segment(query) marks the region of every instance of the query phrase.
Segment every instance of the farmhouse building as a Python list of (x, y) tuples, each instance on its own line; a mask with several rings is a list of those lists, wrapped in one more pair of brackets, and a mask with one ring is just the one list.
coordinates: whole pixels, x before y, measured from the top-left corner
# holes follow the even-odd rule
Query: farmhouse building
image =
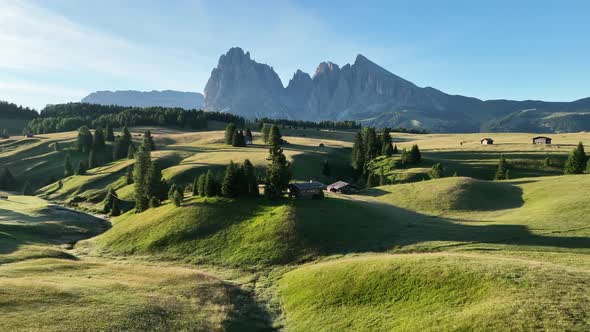
[(337, 181), (326, 188), (327, 191), (332, 192), (338, 193), (349, 194), (356, 192), (357, 187), (353, 185), (343, 181)]
[(483, 140), (482, 138), (480, 142), (481, 144), (482, 145), (492, 145), (494, 142), (495, 141), (491, 138), (483, 138)]
[(316, 199), (323, 197), (323, 190), (326, 186), (322, 183), (313, 181), (303, 182), (291, 183), (289, 186), (289, 197)]
[(34, 136), (34, 134), (30, 132), (29, 132), (25, 134), (24, 137), (29, 138), (35, 137)]
[(532, 139), (533, 143), (534, 144), (552, 144), (552, 139), (548, 137), (542, 136), (537, 136)]

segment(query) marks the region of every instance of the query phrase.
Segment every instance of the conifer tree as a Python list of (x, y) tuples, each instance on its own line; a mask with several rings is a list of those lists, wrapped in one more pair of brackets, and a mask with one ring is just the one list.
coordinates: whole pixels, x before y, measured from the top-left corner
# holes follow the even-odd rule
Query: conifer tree
[(114, 208), (119, 205), (118, 202), (119, 199), (115, 189), (111, 187), (110, 187), (105, 198), (104, 202), (103, 213), (108, 214), (106, 213), (110, 213), (115, 216), (120, 214), (120, 210), (117, 214)]
[(151, 151), (155, 151), (156, 147), (150, 130), (146, 130), (144, 134), (142, 145)]
[(391, 154), (398, 154), (399, 152), (397, 145), (395, 144), (393, 148), (393, 153)]
[(281, 148), (276, 139), (273, 139), (274, 143), (269, 150), (269, 157), (270, 163), (267, 169), (265, 188), (265, 196), (271, 199), (282, 197), (284, 192), (288, 187), (291, 177), (290, 163), (287, 160)]
[(168, 199), (172, 202), (177, 191), (177, 186), (174, 182), (169, 188), (168, 193)]
[(381, 155), (384, 156), (391, 157), (394, 153), (394, 149), (391, 142), (386, 143), (385, 141), (382, 148)]
[(144, 147), (140, 147), (140, 150), (136, 153), (135, 158), (135, 163), (134, 168), (133, 179), (135, 187), (135, 208), (136, 212), (141, 212), (145, 211), (148, 207), (149, 199), (149, 189), (147, 180), (151, 165), (151, 160), (150, 151), (142, 148)]
[(382, 132), (382, 143), (392, 143), (392, 137), (391, 137), (389, 128), (384, 128)]
[(508, 163), (504, 157), (505, 156), (501, 156), (498, 165), (495, 175), (494, 179), (497, 180), (505, 180), (509, 179), (509, 167)]
[(98, 166), (98, 163), (96, 155), (94, 148), (93, 150), (90, 150), (88, 158), (88, 169), (90, 169), (94, 168)]
[(370, 127), (366, 127), (363, 132), (365, 147), (366, 156), (365, 157), (366, 161), (370, 161), (380, 155), (381, 149), (381, 145), (378, 139), (374, 128)]
[(106, 131), (105, 140), (109, 142), (114, 142), (115, 138), (113, 130), (111, 126), (107, 125), (106, 127)]
[(232, 143), (232, 146), (237, 147), (245, 147), (246, 145), (245, 139), (244, 135), (242, 131), (238, 131), (234, 132)]
[(80, 161), (76, 170), (76, 175), (84, 175), (86, 174), (87, 166), (85, 162), (84, 161)]
[(239, 195), (239, 187), (238, 168), (236, 164), (232, 161), (229, 162), (231, 163), (227, 166), (222, 184), (222, 195), (226, 197), (235, 197)]
[(265, 124), (262, 125), (261, 131), (261, 135), (264, 143), (268, 143), (269, 141), (270, 129), (271, 129), (270, 125), (265, 123)]
[(134, 159), (135, 157), (135, 151), (136, 153), (135, 146), (132, 144), (131, 143), (128, 147), (127, 154), (127, 159)]
[(410, 152), (410, 156), (411, 164), (420, 163), (422, 160), (421, 152), (420, 151), (418, 145), (414, 144), (411, 149)]
[(583, 144), (580, 141), (577, 146), (570, 154), (564, 165), (564, 174), (582, 174), (586, 165), (587, 157), (585, 153)]
[(54, 151), (58, 152), (61, 151), (61, 147), (59, 143), (60, 142), (55, 142), (53, 147)]
[(181, 186), (183, 185), (176, 185), (171, 199), (174, 205), (177, 207), (181, 206), (184, 199), (184, 188)]
[(151, 162), (146, 180), (147, 196), (151, 198), (151, 197), (155, 197), (160, 200), (164, 200), (166, 196), (166, 192), (167, 190), (165, 182), (163, 182), (161, 170), (157, 162)]
[(113, 216), (118, 216), (121, 214), (120, 205), (120, 198), (119, 200), (118, 198), (114, 200), (112, 205), (111, 214)]
[(64, 164), (64, 176), (67, 177), (68, 177), (74, 174), (74, 170), (71, 161), (71, 156), (68, 154), (66, 154)]
[(149, 203), (149, 207), (152, 208), (156, 208), (160, 206), (160, 200), (156, 197), (151, 197)]
[(271, 146), (280, 146), (282, 141), (282, 136), (280, 132), (279, 127), (276, 125), (272, 125), (269, 135), (268, 142)]
[(97, 152), (103, 152), (105, 149), (105, 139), (103, 130), (100, 127), (95, 130), (93, 137), (93, 144), (92, 149)]
[(191, 188), (192, 194), (194, 196), (198, 196), (199, 194), (199, 184), (200, 176), (194, 178), (193, 181)]
[(126, 169), (125, 181), (127, 185), (133, 184), (133, 165), (129, 165)]
[(78, 130), (77, 144), (78, 150), (79, 151), (87, 153), (88, 152), (92, 149), (93, 141), (93, 136), (87, 126), (81, 126)]
[(357, 175), (364, 173), (365, 163), (365, 156), (364, 143), (363, 138), (361, 133), (359, 131), (355, 137), (352, 153), (352, 165), (353, 169)]
[(202, 197), (206, 197), (207, 196), (206, 183), (206, 179), (207, 175), (205, 172), (198, 177), (197, 184), (197, 189), (198, 195)]
[(431, 179), (436, 179), (440, 178), (444, 176), (444, 169), (441, 163), (436, 163), (436, 164), (432, 166), (431, 170), (429, 171), (429, 175)]
[(249, 159), (246, 159), (243, 164), (243, 173), (247, 187), (247, 194), (250, 196), (259, 196), (258, 183), (258, 179), (256, 174), (256, 170), (254, 166)]
[(245, 140), (251, 144), (253, 141), (253, 136), (251, 131), (248, 127), (247, 129), (246, 127), (244, 135), (245, 136)]
[(212, 173), (209, 169), (205, 176), (204, 185), (204, 191), (206, 196), (211, 197), (217, 196), (219, 194), (218, 189), (219, 186), (216, 179)]
[(225, 144), (230, 145), (232, 145), (234, 137), (234, 135), (237, 129), (235, 124), (234, 123), (230, 123), (226, 126), (225, 131)]

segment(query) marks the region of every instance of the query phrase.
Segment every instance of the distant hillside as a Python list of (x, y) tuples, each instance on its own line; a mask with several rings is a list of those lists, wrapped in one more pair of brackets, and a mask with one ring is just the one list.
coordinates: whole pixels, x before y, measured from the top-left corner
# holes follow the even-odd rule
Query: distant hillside
[[(314, 121), (337, 120), (355, 120), (369, 126), (418, 128), (439, 132), (517, 131), (521, 128), (532, 131), (566, 132), (590, 130), (590, 121), (585, 120), (585, 113), (590, 113), (590, 98), (571, 102), (556, 102), (493, 100), (485, 101), (475, 98), (458, 95), (450, 95), (431, 87), (420, 87), (394, 74), (359, 54), (353, 64), (347, 64), (341, 67), (331, 62), (321, 62), (312, 76), (298, 69), (285, 88), (272, 66), (255, 62), (249, 53), (239, 48), (233, 48), (220, 57), (217, 67), (213, 70), (204, 90), (205, 94), (204, 106), (206, 110), (233, 113), (249, 118), (271, 117)], [(513, 115), (528, 109), (527, 117)]]
[(105, 105), (116, 105), (130, 107), (154, 107), (156, 106), (173, 108), (178, 107), (186, 109), (202, 109), (204, 96), (202, 94), (193, 92), (184, 92), (168, 90), (162, 91), (152, 91), (146, 92), (129, 90), (127, 91), (100, 91), (94, 92), (82, 99), (80, 102)]
[(23, 130), (29, 121), (35, 118), (39, 115), (35, 110), (25, 107), (19, 106), (15, 104), (4, 101), (0, 101), (0, 132), (6, 130), (9, 135), (13, 135), (20, 134)]

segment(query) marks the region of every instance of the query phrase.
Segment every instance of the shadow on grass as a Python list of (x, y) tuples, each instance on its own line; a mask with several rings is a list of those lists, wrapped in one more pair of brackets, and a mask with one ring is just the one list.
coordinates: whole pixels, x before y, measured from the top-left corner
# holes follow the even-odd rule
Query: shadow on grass
[(233, 304), (234, 308), (224, 322), (223, 326), (225, 331), (274, 331), (278, 330), (272, 327), (272, 320), (270, 315), (263, 305), (259, 304), (255, 299), (253, 293), (242, 289), (239, 286), (229, 285), (227, 287), (228, 292)]

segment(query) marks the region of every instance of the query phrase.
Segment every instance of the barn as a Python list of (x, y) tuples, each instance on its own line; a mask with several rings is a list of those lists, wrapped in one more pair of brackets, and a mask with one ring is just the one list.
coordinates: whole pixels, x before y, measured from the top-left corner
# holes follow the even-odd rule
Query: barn
[(314, 181), (310, 181), (308, 182), (298, 182), (289, 184), (289, 197), (294, 197), (304, 199), (317, 199), (323, 197), (323, 190), (326, 186), (322, 183)]
[(326, 188), (327, 191), (332, 192), (338, 193), (349, 194), (356, 192), (357, 188), (353, 185), (349, 183), (342, 181), (337, 181)]
[(483, 145), (490, 145), (494, 144), (494, 140), (491, 138), (484, 138), (480, 140), (480, 144)]
[(548, 137), (542, 136), (537, 136), (532, 139), (534, 145), (535, 144), (552, 144), (552, 139)]

